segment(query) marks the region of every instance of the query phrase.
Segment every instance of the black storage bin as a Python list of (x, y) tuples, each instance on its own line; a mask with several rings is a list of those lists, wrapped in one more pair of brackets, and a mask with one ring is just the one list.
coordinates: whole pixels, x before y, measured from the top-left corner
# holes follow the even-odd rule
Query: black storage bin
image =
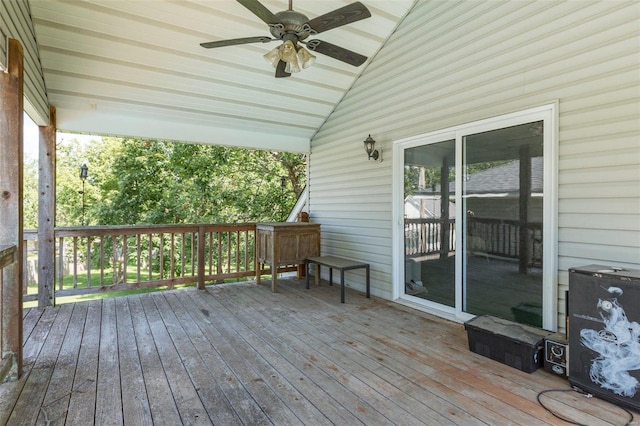
[(470, 351), (474, 352), (528, 373), (532, 373), (543, 365), (543, 359), (544, 339), (553, 333), (541, 329), (490, 316), (484, 314), (464, 323), (467, 331)]

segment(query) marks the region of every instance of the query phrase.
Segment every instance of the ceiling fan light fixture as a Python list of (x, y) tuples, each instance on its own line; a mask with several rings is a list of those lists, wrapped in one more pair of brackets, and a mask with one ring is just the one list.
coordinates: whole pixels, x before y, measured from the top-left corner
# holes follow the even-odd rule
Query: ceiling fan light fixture
[(299, 72), (302, 70), (301, 69), (297, 61), (297, 59), (294, 60), (290, 62), (286, 62), (285, 71), (286, 72), (290, 74)]
[(276, 68), (278, 63), (280, 60), (280, 54), (279, 50), (279, 46), (271, 50), (264, 55), (262, 56), (275, 68)]
[(303, 47), (297, 45), (291, 40), (286, 40), (283, 44), (273, 49), (265, 54), (264, 57), (274, 68), (277, 68), (279, 62), (282, 61), (286, 63), (285, 72), (290, 73), (295, 73), (311, 66), (315, 61), (316, 57)]
[(300, 46), (296, 55), (298, 59), (298, 61), (301, 65), (303, 69), (305, 69), (311, 66), (315, 63), (316, 57), (312, 54), (305, 48)]

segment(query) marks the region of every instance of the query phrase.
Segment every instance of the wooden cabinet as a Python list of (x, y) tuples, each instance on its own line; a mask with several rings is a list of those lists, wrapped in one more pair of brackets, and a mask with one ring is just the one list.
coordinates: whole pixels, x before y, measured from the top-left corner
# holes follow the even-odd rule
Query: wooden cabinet
[(260, 284), (260, 275), (264, 264), (270, 265), (272, 272), (272, 291), (277, 291), (277, 270), (279, 266), (288, 265), (298, 265), (303, 264), (306, 258), (320, 255), (320, 225), (302, 222), (286, 222), (282, 223), (257, 223), (256, 228), (256, 282)]

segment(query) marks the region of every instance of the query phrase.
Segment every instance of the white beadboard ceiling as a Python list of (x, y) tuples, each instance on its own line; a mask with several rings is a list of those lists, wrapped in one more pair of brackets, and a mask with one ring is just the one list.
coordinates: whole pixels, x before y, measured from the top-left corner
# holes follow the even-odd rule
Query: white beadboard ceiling
[[(267, 25), (235, 0), (120, 0), (72, 1), (29, 0), (49, 101), (56, 109), (57, 128), (65, 132), (121, 136), (130, 136), (303, 152), (309, 151), (309, 141), (412, 6), (415, 0), (362, 0), (372, 13), (370, 18), (310, 37), (338, 45), (369, 57), (366, 63), (357, 68), (319, 53), (313, 66), (287, 78), (275, 79), (273, 67), (261, 56), (280, 43), (273, 42), (204, 49), (198, 45), (202, 42), (254, 36), (270, 36)], [(294, 0), (293, 9), (312, 18), (350, 4), (354, 0)], [(288, 0), (262, 0), (263, 4), (273, 13), (288, 9)]]

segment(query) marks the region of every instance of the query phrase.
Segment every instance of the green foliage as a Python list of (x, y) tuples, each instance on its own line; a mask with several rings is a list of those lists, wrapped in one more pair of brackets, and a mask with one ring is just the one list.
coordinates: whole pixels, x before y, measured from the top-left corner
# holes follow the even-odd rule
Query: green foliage
[(89, 168), (89, 175), (85, 182), (85, 224), (92, 225), (198, 223), (223, 223), (285, 220), (305, 185), (306, 157), (300, 154), (251, 150), (208, 145), (186, 144), (152, 140), (106, 138), (83, 145), (76, 140), (58, 145), (57, 190), (57, 226), (79, 226), (82, 222), (82, 183), (79, 177), (79, 166), (85, 161)]

